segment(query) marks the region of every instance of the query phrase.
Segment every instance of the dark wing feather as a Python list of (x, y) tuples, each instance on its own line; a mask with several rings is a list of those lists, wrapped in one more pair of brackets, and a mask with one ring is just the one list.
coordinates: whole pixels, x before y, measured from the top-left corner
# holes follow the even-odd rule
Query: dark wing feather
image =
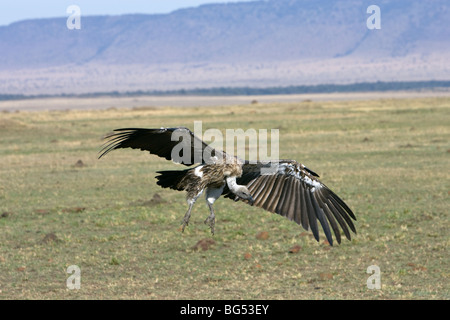
[[(292, 160), (280, 160), (275, 170), (262, 172), (262, 169), (266, 169), (270, 166), (260, 163), (252, 164), (247, 162), (243, 166), (243, 175), (237, 179), (237, 183), (247, 186), (254, 200), (254, 205), (271, 212), (279, 214), (303, 226), (303, 228), (311, 230), (316, 240), (319, 241), (319, 223), (322, 228), (329, 243), (333, 245), (332, 231), (338, 243), (342, 243), (339, 225), (347, 239), (351, 239), (349, 229), (356, 233), (352, 219), (357, 219), (347, 204), (326, 186), (317, 179), (318, 175), (304, 166)], [(235, 195), (226, 187), (223, 192), (224, 196), (228, 198), (236, 199)]]
[[(100, 152), (99, 159), (113, 150), (121, 148), (129, 148), (138, 149), (149, 152), (167, 160), (173, 160), (188, 166), (198, 163), (204, 163), (210, 159), (204, 159), (203, 155), (206, 154), (213, 156), (219, 156), (222, 152), (214, 149), (208, 145), (187, 128), (181, 127), (179, 128), (165, 128), (155, 129), (127, 128), (117, 129), (111, 134), (105, 137), (107, 140)], [(176, 145), (180, 152), (175, 154), (183, 160), (183, 150), (187, 150), (191, 153), (185, 157), (185, 161), (176, 161), (180, 159), (173, 159), (172, 151)]]

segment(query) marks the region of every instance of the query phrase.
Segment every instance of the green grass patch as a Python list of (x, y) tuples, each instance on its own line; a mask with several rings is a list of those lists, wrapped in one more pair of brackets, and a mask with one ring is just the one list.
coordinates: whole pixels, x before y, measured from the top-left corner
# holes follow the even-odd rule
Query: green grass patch
[[(449, 299), (449, 216), (450, 98), (429, 98), (421, 99), (263, 104), (214, 108), (150, 108), (85, 111), (1, 113), (0, 121), (0, 299)], [(323, 182), (345, 199), (357, 216), (357, 236), (333, 247), (314, 240), (311, 234), (288, 220), (260, 209), (221, 198), (216, 204), (216, 232), (213, 237), (204, 222), (209, 213), (204, 201), (197, 201), (189, 227), (180, 233), (180, 223), (187, 207), (184, 193), (160, 189), (155, 183), (155, 171), (180, 168), (166, 161), (137, 150), (118, 150), (97, 161), (103, 135), (116, 128), (130, 127), (192, 126), (195, 120), (203, 120), (203, 128), (234, 129), (280, 129), (280, 157), (296, 159), (320, 174)], [(81, 268), (81, 290), (70, 290), (66, 288), (67, 268), (75, 264)], [(371, 290), (366, 287), (367, 267), (378, 265), (381, 271), (381, 290)], [(151, 201), (155, 193), (160, 195), (159, 201)], [(265, 231), (268, 237), (256, 237)]]

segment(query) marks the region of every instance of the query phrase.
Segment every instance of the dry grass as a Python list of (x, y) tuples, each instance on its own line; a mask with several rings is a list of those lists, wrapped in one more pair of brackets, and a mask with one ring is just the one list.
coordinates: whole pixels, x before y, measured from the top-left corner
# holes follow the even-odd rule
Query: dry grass
[[(163, 299), (449, 299), (448, 215), (450, 136), (450, 98), (429, 98), (339, 102), (304, 102), (284, 104), (256, 104), (219, 108), (149, 108), (27, 113), (2, 113), (0, 119), (0, 230), (0, 299), (114, 299), (118, 298)], [(334, 247), (316, 241), (300, 227), (280, 217), (243, 204), (221, 199), (216, 204), (216, 234), (213, 238), (203, 221), (209, 213), (201, 200), (195, 207), (190, 225), (182, 235), (178, 228), (186, 207), (183, 194), (158, 188), (154, 182), (154, 170), (175, 168), (171, 163), (135, 150), (119, 150), (97, 161), (102, 136), (115, 128), (130, 127), (193, 126), (194, 120), (203, 120), (203, 129), (214, 128), (280, 128), (281, 158), (295, 158), (320, 174), (323, 181), (345, 199), (356, 213), (358, 234), (351, 240)], [(66, 288), (67, 268), (70, 264), (81, 267), (81, 289), (72, 291)], [(368, 290), (366, 268), (377, 264), (381, 270), (382, 290)]]

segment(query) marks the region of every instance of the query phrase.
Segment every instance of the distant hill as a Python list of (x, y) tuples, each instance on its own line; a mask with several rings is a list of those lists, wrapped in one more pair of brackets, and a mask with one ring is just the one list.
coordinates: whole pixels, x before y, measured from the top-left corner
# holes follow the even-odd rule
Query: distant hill
[(420, 0), (382, 0), (376, 1), (381, 10), (381, 30), (368, 30), (366, 20), (370, 15), (365, 11), (374, 1), (356, 0), (335, 1), (319, 0), (271, 0), (249, 2), (205, 5), (158, 15), (82, 16), (80, 30), (69, 30), (66, 26), (67, 18), (41, 19), (21, 21), (0, 28), (0, 94), (38, 94), (98, 92), (102, 91), (171, 90), (215, 87), (312, 85), (317, 84), (386, 81), (450, 80), (450, 27), (448, 20), (450, 5), (447, 0), (424, 1)]

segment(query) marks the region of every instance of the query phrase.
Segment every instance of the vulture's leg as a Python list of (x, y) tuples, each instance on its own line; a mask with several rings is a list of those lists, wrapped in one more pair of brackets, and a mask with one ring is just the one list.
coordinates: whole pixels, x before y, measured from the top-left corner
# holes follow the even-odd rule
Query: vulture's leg
[(191, 216), (191, 212), (193, 205), (194, 205), (195, 201), (189, 203), (189, 207), (187, 211), (184, 216), (182, 223), (182, 232), (184, 232), (185, 227), (189, 224), (190, 216)]
[(182, 223), (182, 231), (183, 233), (185, 228), (189, 223), (192, 208), (194, 205), (199, 196), (202, 194), (203, 190), (200, 191), (193, 195), (188, 192), (188, 196), (187, 201), (189, 205), (189, 207), (183, 218)]
[(209, 208), (210, 212), (210, 214), (204, 222), (206, 224), (208, 224), (211, 230), (212, 235), (214, 235), (215, 220), (215, 216), (213, 208), (213, 205), (207, 201), (207, 204)]
[(214, 202), (220, 197), (223, 191), (224, 185), (218, 188), (207, 188), (206, 193), (206, 202), (210, 211), (210, 214), (204, 222), (204, 223), (209, 225), (212, 234), (214, 235), (215, 220), (215, 216), (213, 206)]

